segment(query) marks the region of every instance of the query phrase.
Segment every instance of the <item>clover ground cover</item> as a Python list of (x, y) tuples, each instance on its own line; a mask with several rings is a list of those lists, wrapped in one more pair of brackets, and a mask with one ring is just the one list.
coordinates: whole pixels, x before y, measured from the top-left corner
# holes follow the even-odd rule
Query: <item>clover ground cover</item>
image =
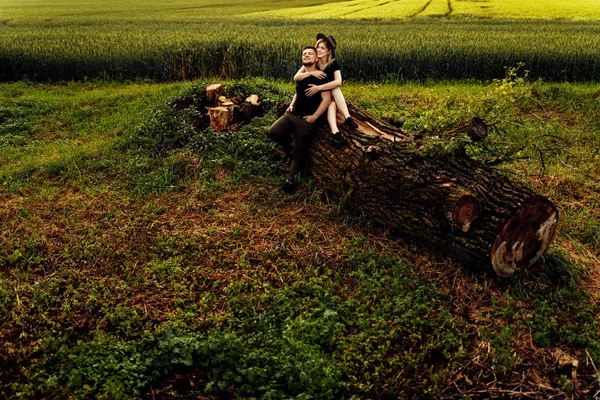
[[(194, 132), (192, 113), (178, 112), (169, 106), (172, 98), (202, 97), (205, 82), (169, 84), (94, 84), (44, 85), (24, 82), (0, 85), (1, 134), (15, 139), (0, 142), (3, 156), (0, 177), (0, 291), (0, 395), (4, 397), (150, 397), (231, 396), (404, 397), (457, 397), (487, 391), (500, 395), (518, 386), (543, 396), (585, 395), (598, 390), (591, 361), (600, 362), (596, 298), (598, 278), (598, 182), (598, 97), (595, 86), (509, 81), (491, 85), (347, 85), (346, 97), (383, 118), (403, 117), (414, 126), (426, 126), (441, 135), (445, 126), (472, 110), (483, 110), (504, 90), (512, 96), (498, 109), (501, 131), (492, 131), (487, 146), (518, 148), (527, 160), (513, 159), (504, 168), (552, 199), (561, 209), (563, 225), (540, 274), (497, 283), (427, 253), (344, 209), (309, 181), (292, 198), (277, 192), (275, 149), (264, 133), (274, 118), (273, 110), (238, 133)], [(259, 93), (268, 105), (291, 96), (292, 85), (255, 79), (226, 83), (235, 93)], [(556, 361), (566, 354), (579, 361), (576, 380)], [(549, 152), (543, 163), (537, 153)]]

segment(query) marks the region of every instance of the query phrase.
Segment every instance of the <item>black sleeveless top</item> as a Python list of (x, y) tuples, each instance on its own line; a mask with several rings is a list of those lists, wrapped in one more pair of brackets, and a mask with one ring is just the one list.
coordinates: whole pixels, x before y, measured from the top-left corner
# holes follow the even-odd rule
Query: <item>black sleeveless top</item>
[(334, 59), (331, 63), (326, 66), (323, 70), (327, 75), (327, 79), (329, 82), (334, 80), (334, 72), (340, 70), (341, 70), (339, 63)]

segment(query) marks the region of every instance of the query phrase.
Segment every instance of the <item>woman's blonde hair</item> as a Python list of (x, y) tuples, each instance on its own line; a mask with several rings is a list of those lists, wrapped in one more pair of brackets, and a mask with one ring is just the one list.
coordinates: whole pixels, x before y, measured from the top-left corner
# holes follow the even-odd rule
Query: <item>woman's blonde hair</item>
[(334, 50), (329, 47), (329, 43), (324, 39), (320, 39), (316, 42), (315, 47), (316, 49), (320, 43), (324, 43), (326, 48), (329, 50), (330, 50), (330, 52), (328, 56), (327, 64), (330, 65), (333, 61), (335, 59)]

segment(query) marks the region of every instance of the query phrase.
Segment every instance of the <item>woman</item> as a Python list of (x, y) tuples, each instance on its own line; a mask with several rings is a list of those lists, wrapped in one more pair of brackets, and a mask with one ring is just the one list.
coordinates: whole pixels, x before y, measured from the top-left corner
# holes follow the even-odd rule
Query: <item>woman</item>
[(304, 67), (300, 68), (294, 77), (294, 81), (304, 80), (311, 75), (322, 79), (327, 78), (328, 83), (320, 85), (311, 85), (306, 91), (307, 96), (311, 96), (321, 91), (331, 91), (332, 101), (327, 111), (327, 120), (336, 142), (341, 143), (345, 143), (337, 126), (336, 115), (338, 109), (344, 116), (345, 120), (344, 124), (355, 129), (359, 127), (351, 117), (348, 110), (345, 99), (340, 89), (342, 82), (342, 77), (339, 64), (335, 59), (336, 40), (332, 37), (319, 33), (317, 36), (317, 42), (315, 46), (317, 49), (317, 67), (320, 71), (306, 72)]

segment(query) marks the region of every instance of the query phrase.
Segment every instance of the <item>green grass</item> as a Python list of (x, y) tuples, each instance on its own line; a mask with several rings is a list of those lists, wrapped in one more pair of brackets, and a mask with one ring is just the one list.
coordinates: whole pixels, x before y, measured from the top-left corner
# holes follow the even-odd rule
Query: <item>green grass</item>
[[(599, 365), (598, 308), (595, 298), (599, 246), (596, 235), (599, 218), (598, 188), (598, 97), (594, 85), (533, 83), (515, 77), (486, 85), (471, 83), (346, 85), (345, 97), (383, 119), (405, 118), (441, 137), (455, 122), (477, 111), (498, 125), (474, 156), (491, 157), (506, 146), (519, 149), (525, 158), (504, 162), (501, 170), (554, 201), (562, 214), (559, 232), (538, 276), (521, 276), (498, 284), (390, 237), (386, 231), (341, 207), (311, 182), (290, 198), (276, 190), (283, 177), (276, 170), (276, 149), (264, 133), (274, 119), (274, 102), (292, 97), (291, 84), (254, 79), (226, 83), (231, 94), (258, 93), (268, 107), (267, 114), (239, 132), (193, 131), (193, 113), (171, 109), (171, 100), (184, 97), (202, 100), (204, 81), (174, 84), (129, 84), (75, 83), (60, 85), (21, 83), (0, 84), (1, 137), (19, 137), (0, 142), (2, 157), (0, 189), (0, 327), (0, 392), (3, 397), (46, 398), (108, 398), (222, 396), (279, 398), (300, 397), (429, 398), (475, 396), (481, 391), (513, 390), (517, 384), (544, 397), (599, 389), (590, 360)], [(562, 353), (578, 360), (577, 381), (557, 360)], [(489, 109), (501, 93), (508, 97), (499, 109)], [(556, 142), (536, 141), (533, 137), (555, 135)], [(554, 149), (540, 162), (541, 147)], [(432, 151), (444, 151), (442, 144), (432, 140)]]
[(0, 143), (2, 150), (0, 169), (0, 179), (5, 186), (21, 188), (33, 179), (69, 179), (78, 177), (85, 180), (85, 170), (109, 171), (120, 159), (107, 144), (130, 131), (148, 117), (157, 101), (167, 98), (179, 89), (176, 84), (167, 89), (151, 85), (127, 85), (105, 84), (101, 86), (94, 84), (55, 86), (38, 85), (26, 82), (21, 82), (6, 86), (0, 95), (0, 111), (3, 120), (0, 129)]
[[(386, 9), (410, 4), (422, 8), (426, 1), (388, 2), (382, 7), (370, 7), (371, 1), (361, 1), (356, 12), (345, 14), (345, 9), (353, 9), (352, 2), (294, 2), (293, 6), (306, 8), (290, 9), (291, 3), (262, 1), (251, 3), (230, 0), (214, 6), (211, 2), (182, 0), (166, 3), (107, 2), (82, 3), (71, 1), (56, 3), (11, 0), (0, 5), (3, 21), (0, 25), (0, 80), (79, 81), (98, 79), (171, 81), (216, 76), (227, 78), (254, 76), (290, 79), (299, 66), (299, 51), (305, 45), (314, 43), (316, 33), (322, 31), (335, 36), (338, 43), (338, 59), (342, 62), (344, 78), (352, 80), (377, 81), (383, 80), (394, 81), (437, 79), (474, 79), (486, 81), (504, 76), (504, 68), (524, 61), (532, 76), (557, 81), (596, 81), (600, 70), (599, 29), (596, 20), (580, 20), (566, 12), (553, 11), (555, 18), (534, 18), (537, 14), (523, 9), (521, 16), (530, 15), (529, 19), (519, 19), (502, 9), (507, 2), (493, 2), (494, 13), (457, 18), (434, 16), (446, 13), (447, 2), (433, 1), (423, 12), (424, 18), (406, 18), (406, 13)], [(579, 7), (577, 2), (571, 2), (572, 9), (579, 10), (578, 16), (594, 18), (594, 9)], [(457, 11), (471, 2), (452, 2)], [(294, 18), (280, 18), (278, 12)]]

